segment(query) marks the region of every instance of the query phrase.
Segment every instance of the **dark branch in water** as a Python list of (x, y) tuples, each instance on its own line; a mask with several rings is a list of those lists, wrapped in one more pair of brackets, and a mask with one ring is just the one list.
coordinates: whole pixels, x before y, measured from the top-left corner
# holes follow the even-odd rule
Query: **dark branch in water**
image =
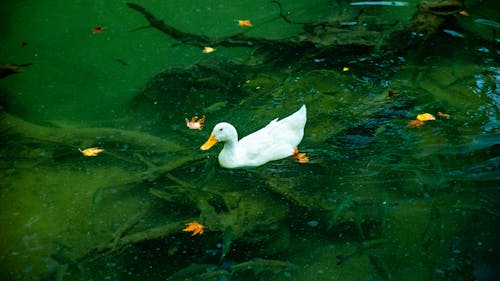
[[(137, 11), (143, 15), (150, 24), (149, 26), (153, 27), (173, 38), (185, 44), (201, 47), (208, 46), (248, 47), (252, 47), (264, 45), (279, 44), (281, 39), (254, 38), (244, 35), (248, 31), (244, 31), (230, 36), (219, 38), (211, 38), (201, 35), (192, 34), (184, 32), (166, 24), (161, 20), (157, 18), (150, 12), (143, 7), (137, 4), (128, 2), (127, 6)], [(138, 30), (145, 27), (142, 27), (134, 30)]]
[(24, 69), (25, 68), (32, 65), (32, 63), (27, 63), (23, 64), (6, 64), (0, 65), (0, 79), (10, 75), (22, 72)]
[(288, 17), (283, 14), (283, 9), (281, 3), (277, 1), (274, 0), (270, 2), (277, 4), (279, 8), (280, 12), (280, 17), (285, 21), (290, 24), (298, 24), (302, 25), (304, 24), (308, 24), (310, 23), (300, 22), (295, 22), (291, 21)]
[(399, 30), (395, 30), (387, 36), (386, 31), (397, 25), (398, 21), (391, 23), (368, 23), (369, 17), (363, 18), (364, 13), (362, 9), (355, 14), (334, 20), (321, 20), (309, 23), (301, 22), (294, 22), (285, 15), (281, 3), (276, 0), (271, 0), (279, 7), (279, 17), (289, 24), (301, 24), (304, 31), (293, 36), (282, 38), (251, 37), (246, 34), (252, 29), (247, 29), (235, 34), (218, 38), (213, 38), (202, 35), (187, 33), (167, 24), (162, 20), (157, 18), (145, 8), (137, 4), (128, 2), (127, 6), (143, 15), (150, 24), (145, 27), (154, 27), (181, 43), (200, 47), (211, 46), (262, 48), (271, 52), (276, 49), (280, 54), (285, 50), (298, 50), (303, 51), (308, 50), (309, 54), (321, 53), (325, 49), (330, 49), (338, 48), (342, 50), (346, 47), (366, 48), (371, 49), (375, 47), (385, 46), (389, 47), (394, 46), (404, 49), (407, 47), (399, 42), (419, 43), (410, 40), (411, 34), (418, 33), (424, 33), (424, 41), (437, 31), (447, 18), (458, 12), (463, 5), (457, 0), (452, 0), (441, 2), (422, 1), (412, 19), (406, 26)]
[(157, 18), (150, 12), (141, 6), (135, 3), (127, 2), (127, 6), (135, 10), (143, 15), (150, 24), (153, 27), (167, 34), (173, 38), (184, 43), (198, 46), (202, 47), (210, 44), (211, 42), (207, 37), (199, 35), (195, 35), (187, 33), (167, 25), (161, 20)]

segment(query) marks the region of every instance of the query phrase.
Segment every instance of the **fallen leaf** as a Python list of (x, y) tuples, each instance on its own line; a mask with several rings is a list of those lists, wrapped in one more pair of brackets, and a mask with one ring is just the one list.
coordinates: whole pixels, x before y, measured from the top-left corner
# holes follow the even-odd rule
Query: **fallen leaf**
[(424, 114), (419, 114), (416, 119), (420, 121), (425, 121), (436, 120), (436, 119), (432, 114), (426, 113), (422, 113)]
[(424, 122), (420, 120), (413, 120), (409, 122), (408, 121), (407, 126), (415, 127), (417, 127), (415, 128), (420, 127), (424, 125)]
[(188, 232), (194, 232), (190, 235), (193, 236), (194, 236), (198, 234), (203, 234), (205, 226), (204, 226), (196, 221), (194, 221), (192, 222), (186, 223), (186, 228), (183, 229), (183, 231)]
[(463, 10), (458, 13), (461, 15), (466, 16), (470, 16), (468, 12), (464, 10)]
[(249, 21), (251, 20), (238, 20), (239, 27), (240, 26), (253, 27), (253, 24)]
[(194, 129), (201, 130), (203, 129), (203, 125), (205, 121), (206, 118), (203, 114), (203, 117), (198, 120), (198, 117), (196, 116), (192, 117), (191, 120), (190, 120), (186, 118), (185, 117), (186, 125), (189, 129)]
[(99, 147), (91, 147), (93, 148), (88, 148), (83, 150), (79, 149), (78, 150), (85, 156), (98, 156), (99, 153), (105, 151), (102, 149), (97, 148)]
[(210, 47), (206, 46), (208, 47), (203, 47), (205, 48), (201, 51), (204, 53), (211, 53), (215, 51), (217, 49)]
[(450, 116), (450, 115), (445, 113), (439, 112), (438, 111), (438, 116), (446, 118), (449, 118)]
[(345, 72), (349, 71), (349, 68), (348, 67), (344, 67), (343, 66), (342, 71)]
[(97, 27), (93, 27), (92, 32), (94, 34), (103, 32), (104, 28), (105, 27), (99, 26), (95, 26)]

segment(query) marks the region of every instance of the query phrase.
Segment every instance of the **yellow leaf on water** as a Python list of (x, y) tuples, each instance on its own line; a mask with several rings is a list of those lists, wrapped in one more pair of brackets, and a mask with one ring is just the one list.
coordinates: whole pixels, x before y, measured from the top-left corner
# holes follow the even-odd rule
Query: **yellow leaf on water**
[(204, 53), (208, 53), (206, 54), (214, 52), (216, 50), (215, 48), (206, 46), (202, 51)]
[(105, 151), (102, 149), (97, 148), (99, 147), (91, 147), (93, 148), (88, 148), (83, 150), (79, 149), (78, 150), (85, 156), (98, 156), (99, 153)]
[(428, 113), (422, 113), (424, 114), (419, 114), (416, 119), (420, 121), (423, 121), (436, 120), (436, 119), (432, 114)]
[(253, 24), (249, 21), (251, 20), (238, 20), (239, 27), (240, 26), (253, 27)]

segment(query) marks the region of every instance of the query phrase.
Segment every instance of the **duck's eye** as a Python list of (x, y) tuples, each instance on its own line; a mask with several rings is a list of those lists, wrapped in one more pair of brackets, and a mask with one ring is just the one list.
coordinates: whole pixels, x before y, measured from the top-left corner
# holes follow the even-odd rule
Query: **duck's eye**
[(220, 128), (219, 131), (223, 131), (223, 128)]

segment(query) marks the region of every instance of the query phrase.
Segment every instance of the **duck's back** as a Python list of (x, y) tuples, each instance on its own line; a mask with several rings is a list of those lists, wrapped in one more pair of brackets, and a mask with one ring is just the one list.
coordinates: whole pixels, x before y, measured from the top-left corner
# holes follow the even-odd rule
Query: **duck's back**
[(304, 104), (298, 111), (287, 117), (281, 120), (275, 119), (270, 122), (267, 126), (241, 139), (238, 144), (238, 152), (243, 158), (248, 160), (248, 166), (258, 166), (270, 161), (284, 158), (294, 154), (294, 150), (302, 140), (304, 133), (304, 128), (307, 120), (306, 113), (306, 108)]

